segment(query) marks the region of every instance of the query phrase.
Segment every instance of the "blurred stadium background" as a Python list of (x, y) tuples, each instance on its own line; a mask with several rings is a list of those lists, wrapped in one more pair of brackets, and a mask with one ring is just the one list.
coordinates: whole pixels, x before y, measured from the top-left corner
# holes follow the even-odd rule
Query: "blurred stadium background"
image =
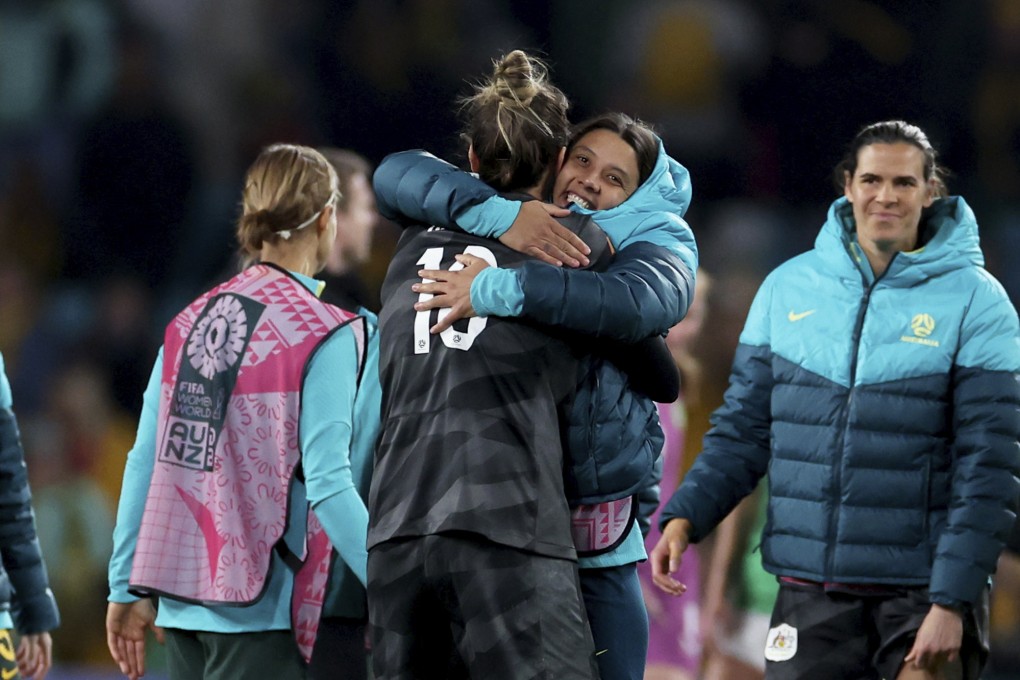
[[(454, 103), (503, 51), (520, 47), (545, 56), (555, 80), (573, 100), (573, 119), (615, 108), (654, 125), (670, 153), (691, 169), (695, 199), (687, 216), (699, 239), (703, 266), (715, 276), (713, 312), (701, 352), (716, 390), (721, 393), (747, 305), (766, 271), (810, 246), (835, 193), (830, 172), (857, 128), (882, 118), (904, 118), (925, 128), (951, 172), (950, 190), (966, 196), (978, 215), (988, 267), (1020, 300), (1020, 269), (1009, 261), (1020, 249), (1020, 3), (1015, 0), (550, 0), (0, 0), (0, 348), (7, 362), (32, 474), (39, 531), (65, 622), (55, 636), (56, 678), (117, 678), (105, 647), (105, 569), (124, 455), (132, 444), (141, 395), (165, 323), (183, 303), (234, 268), (232, 231), (243, 171), (264, 144), (280, 141), (351, 148), (376, 163), (388, 152), (419, 146), (461, 164)], [(996, 668), (1020, 668), (1017, 601), (1001, 597), (996, 603)], [(371, 260), (358, 271), (370, 292), (377, 290), (395, 240), (395, 227), (380, 223)], [(987, 677), (1020, 678), (1016, 671), (992, 669)], [(153, 678), (162, 668), (157, 649)]]

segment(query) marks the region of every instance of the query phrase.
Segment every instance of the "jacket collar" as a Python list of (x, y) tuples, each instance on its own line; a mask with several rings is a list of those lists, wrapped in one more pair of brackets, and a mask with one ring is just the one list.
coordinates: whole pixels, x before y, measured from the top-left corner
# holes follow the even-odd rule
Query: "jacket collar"
[[(915, 250), (900, 252), (893, 259), (881, 281), (891, 285), (910, 286), (937, 275), (968, 266), (984, 266), (984, 259), (980, 247), (977, 222), (973, 212), (962, 197), (954, 196), (936, 200), (922, 213), (921, 226), (923, 245)], [(844, 196), (831, 203), (826, 221), (816, 239), (815, 248), (821, 257), (837, 271), (847, 274), (857, 271), (869, 285), (875, 280), (869, 263), (857, 241), (852, 206)]]

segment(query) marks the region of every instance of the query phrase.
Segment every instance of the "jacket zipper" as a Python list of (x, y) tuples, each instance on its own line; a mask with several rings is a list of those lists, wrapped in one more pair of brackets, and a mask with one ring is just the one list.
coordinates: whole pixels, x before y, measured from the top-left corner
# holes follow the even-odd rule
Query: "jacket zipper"
[(832, 580), (834, 571), (834, 557), (842, 504), (842, 465), (851, 409), (856, 389), (856, 375), (863, 325), (872, 293), (879, 282), (890, 269), (897, 253), (892, 258), (882, 275), (875, 278), (870, 286), (862, 271), (861, 276), (864, 292), (855, 322), (851, 342), (852, 351), (849, 378), (849, 386), (845, 409), (840, 426), (840, 437), (838, 442), (834, 464), (834, 478), (836, 494), (835, 505), (830, 521), (829, 531), (832, 541), (828, 546), (825, 570), (825, 581)]

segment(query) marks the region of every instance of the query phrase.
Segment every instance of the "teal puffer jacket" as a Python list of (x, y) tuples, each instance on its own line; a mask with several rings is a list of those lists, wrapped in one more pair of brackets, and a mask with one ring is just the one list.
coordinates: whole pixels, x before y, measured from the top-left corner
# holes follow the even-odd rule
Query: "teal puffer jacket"
[(790, 260), (767, 277), (752, 305), (739, 345), (724, 405), (716, 413), (702, 453), (663, 513), (663, 521), (682, 516), (692, 521), (696, 540), (704, 536), (768, 473), (770, 498), (762, 545), (763, 565), (771, 573), (827, 582), (927, 585), (933, 602), (949, 605), (975, 602), (985, 587), (1014, 518), (1020, 483), (1020, 332), (1017, 315), (1001, 286), (983, 267), (975, 216), (961, 197), (936, 200), (922, 220), (924, 247), (896, 255), (883, 275), (876, 279), (854, 236), (852, 206), (843, 198), (834, 203), (812, 251)]

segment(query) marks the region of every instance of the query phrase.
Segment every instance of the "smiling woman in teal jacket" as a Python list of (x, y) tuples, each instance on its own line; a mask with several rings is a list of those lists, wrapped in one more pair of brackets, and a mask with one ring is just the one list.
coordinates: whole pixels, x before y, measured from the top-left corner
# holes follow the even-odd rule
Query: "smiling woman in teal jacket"
[(661, 514), (665, 534), (651, 556), (656, 582), (670, 593), (678, 590), (673, 574), (687, 545), (704, 537), (768, 473), (770, 500), (761, 546), (764, 569), (780, 577), (781, 585), (766, 649), (767, 677), (885, 678), (934, 677), (951, 670), (976, 679), (984, 658), (988, 581), (1015, 515), (1020, 467), (1020, 336), (1016, 314), (1000, 284), (984, 269), (975, 216), (962, 197), (945, 197), (931, 145), (920, 129), (897, 120), (868, 126), (859, 134), (838, 170), (845, 196), (834, 202), (813, 249), (780, 266), (766, 278), (752, 306), (740, 340), (724, 405), (714, 415), (701, 455)]

